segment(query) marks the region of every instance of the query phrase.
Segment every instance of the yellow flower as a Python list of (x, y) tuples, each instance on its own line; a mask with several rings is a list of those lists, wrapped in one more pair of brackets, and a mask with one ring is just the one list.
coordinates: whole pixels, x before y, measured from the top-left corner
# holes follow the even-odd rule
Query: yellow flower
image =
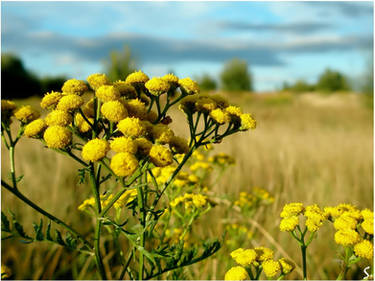
[(290, 203), (285, 205), (280, 215), (280, 217), (285, 218), (285, 217), (294, 216), (301, 214), (304, 210), (303, 204), (301, 203)]
[(282, 258), (277, 261), (280, 263), (281, 267), (282, 274), (285, 274), (283, 275), (290, 273), (295, 268), (294, 264), (290, 261), (284, 258)]
[(158, 124), (153, 126), (152, 127), (151, 132), (152, 136), (156, 142), (163, 144), (169, 143), (172, 139), (174, 137), (174, 133), (173, 132), (167, 125), (162, 124)]
[(178, 84), (179, 84), (181, 89), (187, 94), (190, 95), (197, 94), (201, 91), (200, 90), (197, 82), (193, 81), (191, 78), (187, 77), (188, 78), (179, 79)]
[(145, 104), (141, 100), (137, 99), (133, 99), (125, 102), (125, 104), (124, 104), (127, 110), (128, 110), (129, 116), (134, 117), (136, 117), (142, 119), (146, 119), (147, 115), (148, 115), (148, 111)]
[(233, 267), (226, 272), (224, 279), (227, 280), (250, 280), (250, 278), (247, 272), (243, 267), (239, 266), (234, 266), (236, 267)]
[(251, 114), (241, 114), (240, 117), (241, 121), (241, 125), (240, 130), (244, 130), (255, 129), (256, 127), (256, 121), (252, 116)]
[(123, 152), (127, 152), (133, 154), (135, 154), (137, 151), (137, 142), (128, 137), (125, 137), (124, 136), (120, 137), (114, 138), (110, 145), (110, 148), (114, 151), (118, 153)]
[(15, 110), (14, 114), (15, 118), (24, 123), (28, 123), (40, 117), (40, 113), (35, 110), (30, 107), (32, 106), (26, 105), (28, 106), (23, 106), (16, 110)]
[(209, 112), (217, 108), (216, 102), (211, 99), (207, 97), (203, 97), (199, 99), (198, 99), (195, 104), (195, 109), (199, 112)]
[(361, 226), (364, 230), (367, 233), (373, 235), (374, 233), (374, 219), (373, 217), (371, 218), (364, 218), (366, 219), (362, 222)]
[(263, 262), (262, 266), (265, 274), (268, 278), (274, 277), (279, 273), (281, 269), (280, 264), (278, 261), (270, 260), (266, 260), (268, 261)]
[(45, 120), (47, 125), (50, 126), (56, 125), (65, 127), (72, 123), (72, 117), (68, 112), (60, 110), (53, 110), (47, 115)]
[(144, 124), (139, 118), (131, 117), (127, 117), (119, 122), (117, 128), (126, 136), (137, 137), (145, 135), (146, 131), (146, 128)]
[(148, 140), (145, 138), (138, 138), (134, 140), (138, 148), (138, 152), (142, 155), (144, 156), (148, 155), (151, 149), (153, 144)]
[(257, 254), (257, 256), (256, 260), (260, 262), (263, 262), (267, 260), (272, 259), (274, 254), (273, 250), (270, 249), (265, 247), (257, 247), (253, 250), (255, 250)]
[(205, 170), (212, 170), (212, 166), (208, 163), (207, 162), (199, 161), (200, 162), (196, 162), (189, 167), (192, 172), (194, 172), (200, 169)]
[(345, 229), (341, 230), (338, 230), (335, 234), (334, 239), (335, 237), (335, 242), (344, 246), (352, 245), (358, 243), (360, 239), (360, 237), (358, 233), (354, 230), (350, 229)]
[(132, 189), (125, 191), (116, 202), (114, 205), (115, 208), (120, 208), (128, 204), (134, 200), (137, 196), (137, 189)]
[(367, 259), (371, 261), (373, 258), (373, 243), (367, 240), (363, 240), (355, 245), (354, 247), (354, 251), (357, 256), (360, 257)]
[(66, 127), (58, 126), (49, 126), (44, 133), (44, 140), (45, 140), (48, 147), (51, 148), (60, 149), (64, 148), (69, 145), (72, 140), (72, 134)]
[(206, 158), (205, 157), (200, 151), (196, 150), (195, 150), (192, 155), (193, 157), (200, 161), (202, 161)]
[(117, 176), (124, 177), (131, 175), (132, 175), (137, 168), (138, 166), (138, 161), (134, 155), (126, 152), (115, 154), (111, 160), (110, 166), (113, 171)]
[[(84, 119), (80, 113), (77, 113), (75, 116), (74, 120), (75, 124), (78, 128), (80, 132), (84, 133), (88, 132), (92, 129), (89, 123), (85, 120)], [(88, 121), (92, 124), (94, 123), (94, 119), (90, 117), (87, 117)]]
[(161, 167), (163, 167), (169, 165), (173, 163), (173, 157), (171, 152), (168, 148), (164, 147), (161, 145), (153, 145), (151, 149), (149, 154), (151, 162), (156, 166)]
[(131, 84), (137, 86), (137, 85), (146, 83), (149, 79), (149, 78), (146, 74), (139, 70), (140, 71), (136, 71), (128, 75), (125, 81), (126, 83)]
[(94, 197), (92, 197), (90, 198), (85, 200), (78, 206), (78, 210), (81, 211), (83, 211), (89, 207), (94, 207), (95, 205), (95, 201)]
[(107, 141), (106, 140), (98, 139), (93, 139), (88, 142), (83, 146), (81, 154), (82, 154), (82, 158), (85, 160), (94, 162), (99, 160), (105, 157), (109, 149), (109, 145)]
[(242, 115), (242, 112), (240, 108), (236, 106), (229, 106), (225, 108), (225, 110), (228, 114), (233, 115), (239, 117)]
[(63, 85), (62, 90), (63, 93), (72, 94), (76, 94), (81, 95), (88, 90), (88, 88), (84, 81), (75, 79), (69, 79), (71, 80), (67, 80)]
[(126, 109), (122, 103), (118, 101), (109, 101), (104, 103), (101, 107), (101, 111), (104, 117), (110, 121), (116, 123), (123, 119), (127, 117), (127, 113), (128, 113)]
[(117, 100), (120, 98), (120, 94), (119, 90), (115, 87), (111, 85), (103, 85), (96, 90), (95, 94), (101, 101), (105, 102)]
[(220, 124), (224, 124), (225, 123), (230, 122), (230, 118), (227, 112), (226, 112), (219, 108), (212, 110), (209, 115), (215, 121)]
[(123, 96), (127, 98), (136, 98), (137, 94), (137, 93), (135, 89), (132, 85), (129, 84), (124, 81), (119, 81), (121, 80), (114, 82), (113, 85), (115, 87), (119, 90), (121, 96)]
[(280, 222), (280, 230), (283, 231), (293, 231), (299, 223), (299, 220), (297, 216), (290, 216), (292, 217), (287, 217), (282, 219)]
[(248, 266), (253, 263), (256, 259), (257, 255), (255, 250), (251, 249), (247, 249), (245, 250), (241, 248), (239, 248), (231, 253), (231, 257), (239, 264), (243, 266)]
[(177, 136), (173, 136), (169, 143), (169, 145), (172, 151), (173, 151), (176, 153), (186, 153), (189, 151), (189, 147), (186, 139)]
[(351, 217), (349, 213), (344, 213), (334, 221), (334, 227), (336, 230), (345, 229), (356, 229), (357, 224), (357, 220), (352, 217)]
[(319, 206), (315, 204), (313, 205), (307, 206), (305, 209), (304, 215), (307, 219), (305, 223), (305, 224), (307, 228), (310, 232), (314, 232), (318, 230), (322, 225), (326, 218), (326, 216), (323, 210), (321, 210)]
[(366, 220), (367, 219), (373, 219), (374, 217), (374, 212), (368, 209), (365, 209), (361, 211), (361, 213), (362, 217)]
[(162, 79), (170, 84), (170, 86), (174, 88), (178, 86), (178, 84), (179, 78), (173, 74), (171, 73), (169, 74), (167, 74), (162, 77)]
[(164, 93), (168, 92), (169, 88), (170, 88), (170, 84), (161, 78), (154, 77), (145, 83), (145, 86), (149, 91), (152, 95), (158, 96)]
[(63, 96), (60, 100), (57, 105), (57, 109), (59, 110), (68, 111), (72, 111), (79, 108), (84, 102), (84, 101), (81, 96), (80, 96), (73, 94), (68, 94), (70, 95)]
[(35, 137), (41, 134), (47, 126), (44, 120), (42, 119), (38, 119), (29, 123), (25, 128), (24, 135), (28, 137)]
[(87, 77), (87, 80), (89, 84), (92, 89), (96, 90), (100, 87), (104, 85), (110, 85), (110, 82), (108, 78), (105, 74), (101, 74), (97, 73), (98, 74), (93, 74)]
[(44, 109), (54, 108), (62, 97), (63, 95), (61, 94), (63, 93), (51, 91), (53, 92), (47, 93), (45, 95), (41, 101), (40, 106)]

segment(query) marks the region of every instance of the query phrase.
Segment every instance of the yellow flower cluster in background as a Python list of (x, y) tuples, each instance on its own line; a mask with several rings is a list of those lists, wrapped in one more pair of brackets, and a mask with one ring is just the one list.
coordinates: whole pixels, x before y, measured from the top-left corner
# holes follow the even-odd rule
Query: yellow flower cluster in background
[(241, 208), (241, 210), (246, 211), (252, 210), (261, 204), (269, 204), (274, 202), (274, 197), (266, 190), (262, 188), (257, 187), (253, 187), (250, 193), (248, 192), (240, 192), (239, 197), (238, 199), (234, 201), (234, 205), (235, 205)]
[(209, 200), (207, 196), (201, 194), (197, 194), (185, 193), (184, 195), (176, 197), (173, 201), (170, 202), (170, 207), (175, 208), (180, 205), (184, 206), (185, 210), (190, 211), (194, 209), (194, 207), (197, 209), (202, 209), (207, 207), (211, 205)]

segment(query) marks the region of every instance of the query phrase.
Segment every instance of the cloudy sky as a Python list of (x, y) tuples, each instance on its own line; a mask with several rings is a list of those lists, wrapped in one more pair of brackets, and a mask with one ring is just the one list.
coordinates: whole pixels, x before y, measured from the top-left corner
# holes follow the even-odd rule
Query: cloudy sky
[(1, 6), (2, 52), (11, 52), (19, 55), (23, 60), (26, 67), (41, 75), (55, 75), (62, 74), (84, 80), (89, 74), (103, 71), (103, 62), (111, 50), (122, 50), (124, 45), (128, 45), (138, 60), (140, 67), (151, 76), (160, 76), (172, 69), (180, 76), (195, 76), (207, 73), (217, 78), (225, 62), (230, 59), (236, 57), (247, 61), (254, 76), (255, 89), (259, 91), (272, 90), (281, 86), (283, 81), (292, 82), (300, 78), (313, 83), (326, 67), (339, 70), (353, 78), (361, 76), (372, 49), (373, 31), (373, 2), (367, 2), (6, 2), (2, 1)]

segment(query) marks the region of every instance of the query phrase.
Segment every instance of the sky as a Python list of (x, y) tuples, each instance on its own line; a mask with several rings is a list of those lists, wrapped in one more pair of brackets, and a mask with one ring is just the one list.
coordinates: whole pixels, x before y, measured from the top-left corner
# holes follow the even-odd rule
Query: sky
[(104, 62), (109, 56), (110, 51), (115, 50), (122, 51), (125, 45), (129, 46), (141, 69), (150, 76), (161, 76), (172, 70), (180, 77), (197, 77), (206, 73), (218, 80), (224, 64), (232, 58), (238, 58), (246, 61), (253, 76), (255, 91), (271, 91), (281, 87), (284, 81), (291, 83), (301, 78), (313, 84), (326, 68), (338, 70), (355, 80), (363, 74), (373, 49), (373, 2), (198, 2), (31, 2), (9, 2), (1, 1), (1, 44), (2, 52), (11, 52), (21, 57), (26, 67), (39, 75), (64, 75), (70, 78), (84, 79), (90, 74), (104, 71)]

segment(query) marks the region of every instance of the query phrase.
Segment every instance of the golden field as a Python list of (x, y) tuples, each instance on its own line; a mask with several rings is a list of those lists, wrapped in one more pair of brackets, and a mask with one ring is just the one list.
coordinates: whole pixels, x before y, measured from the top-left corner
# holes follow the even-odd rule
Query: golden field
[[(218, 195), (226, 193), (237, 195), (241, 191), (247, 191), (256, 186), (267, 189), (275, 198), (275, 202), (257, 213), (253, 219), (252, 228), (254, 239), (249, 239), (243, 247), (263, 246), (274, 248), (276, 257), (288, 255), (297, 265), (301, 264), (298, 246), (288, 233), (279, 231), (279, 214), (284, 204), (291, 202), (315, 203), (321, 206), (335, 205), (339, 203), (351, 203), (361, 208), (373, 208), (373, 112), (358, 94), (344, 94), (322, 95), (314, 93), (295, 95), (284, 93), (255, 95), (247, 93), (222, 93), (233, 103), (241, 106), (245, 112), (253, 113), (258, 123), (255, 130), (229, 137), (222, 143), (215, 146), (215, 151), (228, 153), (236, 159), (236, 163), (213, 188), (213, 192)], [(77, 206), (91, 193), (88, 187), (78, 184), (77, 165), (60, 155), (46, 149), (37, 141), (23, 138), (18, 145), (16, 152), (16, 169), (18, 174), (25, 174), (20, 186), (21, 191), (53, 214), (84, 230), (88, 219), (77, 211)], [(2, 262), (10, 266), (16, 279), (43, 279), (96, 277), (84, 274), (94, 267), (94, 263), (78, 265), (87, 269), (76, 276), (75, 263), (71, 264), (72, 254), (57, 246), (44, 243), (25, 245), (15, 240), (5, 240), (2, 245)], [(333, 226), (326, 225), (319, 230), (318, 237), (310, 246), (308, 251), (309, 279), (335, 279), (339, 271), (337, 256), (339, 248), (333, 241)], [(209, 279), (223, 279), (226, 270), (233, 264), (225, 247), (214, 256), (190, 268), (185, 268), (186, 278)], [(213, 237), (221, 237), (224, 230), (226, 207), (219, 204), (196, 225), (194, 229)], [(40, 215), (21, 203), (9, 192), (2, 190), (2, 210), (11, 209), (29, 230), (33, 229), (30, 221), (39, 222)], [(183, 135), (186, 130), (178, 125), (184, 116), (181, 112), (174, 112), (171, 127), (178, 133)], [(9, 163), (6, 149), (2, 145), (2, 178), (7, 179)], [(37, 98), (16, 103), (32, 104), (38, 109)], [(350, 271), (353, 277), (362, 278), (362, 272)], [(298, 268), (289, 278), (301, 278)], [(223, 257), (227, 257), (228, 264), (223, 264)]]

